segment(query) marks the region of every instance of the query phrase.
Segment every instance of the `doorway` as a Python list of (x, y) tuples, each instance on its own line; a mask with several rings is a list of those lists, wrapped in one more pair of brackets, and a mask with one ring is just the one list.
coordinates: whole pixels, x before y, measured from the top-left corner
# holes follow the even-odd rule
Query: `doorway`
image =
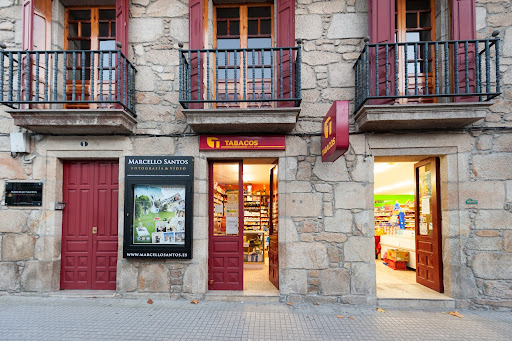
[(439, 158), (433, 158), (402, 161), (388, 158), (375, 161), (374, 170), (375, 185), (374, 192), (375, 245), (377, 296), (383, 298), (444, 299), (442, 255), (441, 243), (440, 190)]
[(209, 269), (208, 290), (243, 290), (244, 294), (265, 295), (278, 295), (279, 276), (278, 239), (278, 186), (277, 176), (278, 174), (277, 159), (245, 159), (232, 161), (210, 161), (209, 166)]
[(117, 161), (70, 161), (63, 164), (63, 198), (65, 205), (63, 212), (61, 262), (61, 270), (60, 289), (81, 289), (116, 290), (116, 276), (118, 245), (118, 182), (119, 166)]

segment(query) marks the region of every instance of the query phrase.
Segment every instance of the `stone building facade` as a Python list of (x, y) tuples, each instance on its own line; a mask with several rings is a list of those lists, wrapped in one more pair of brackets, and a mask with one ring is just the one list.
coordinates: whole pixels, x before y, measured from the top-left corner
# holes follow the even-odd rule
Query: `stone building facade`
[[(499, 31), (501, 94), (486, 105), (467, 103), (460, 111), (479, 113), (484, 118), (463, 128), (404, 130), (401, 125), (382, 131), (362, 131), (354, 115), (355, 83), (354, 64), (361, 54), (368, 34), (368, 0), (341, 0), (331, 1), (295, 0), (295, 38), (302, 38), (302, 101), (296, 125), (286, 136), (286, 149), (282, 151), (199, 151), (199, 135), (188, 124), (186, 112), (179, 102), (179, 43), (188, 49), (189, 31), (189, 7), (186, 0), (129, 0), (128, 58), (137, 70), (135, 82), (136, 122), (133, 133), (129, 135), (65, 133), (46, 134), (29, 131), (31, 147), (28, 157), (11, 157), (9, 133), (27, 131), (16, 124), (6, 106), (0, 112), (0, 192), (3, 198), (0, 213), (0, 290), (5, 293), (51, 292), (60, 290), (62, 211), (54, 210), (52, 203), (62, 201), (63, 162), (72, 159), (119, 159), (119, 252), (117, 264), (117, 293), (125, 298), (144, 295), (178, 298), (204, 298), (208, 288), (208, 159), (278, 158), (279, 165), (279, 289), (282, 301), (337, 302), (351, 304), (377, 304), (373, 242), (373, 168), (375, 160), (408, 160), (435, 156), (440, 158), (443, 274), (445, 294), (454, 299), (458, 307), (485, 307), (510, 309), (512, 304), (512, 144), (512, 3), (507, 0), (476, 0), (476, 26), (478, 39), (488, 38), (493, 31)], [(125, 156), (165, 155), (194, 157), (193, 259), (188, 260), (123, 259)], [(321, 159), (320, 136), (323, 118), (335, 100), (350, 100), (350, 149), (334, 163), (323, 163)], [(1, 0), (0, 5), (0, 40), (7, 45), (5, 51), (22, 49), (22, 0)], [(4, 205), (7, 181), (36, 181), (44, 183), (43, 204), (40, 208), (14, 207)], [(51, 49), (62, 49), (64, 1), (52, 1)], [(441, 18), (450, 1), (436, 0), (437, 15)], [(212, 22), (210, 18), (207, 45), (212, 48)], [(479, 200), (477, 205), (465, 204), (468, 198)], [(207, 4), (211, 19), (214, 3)], [(436, 120), (435, 108), (428, 113)]]

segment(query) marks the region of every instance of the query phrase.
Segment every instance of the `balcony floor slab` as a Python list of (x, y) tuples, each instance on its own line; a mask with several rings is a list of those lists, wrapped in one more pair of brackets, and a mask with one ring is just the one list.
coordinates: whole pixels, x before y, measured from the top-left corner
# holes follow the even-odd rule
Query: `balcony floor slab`
[(300, 110), (299, 106), (289, 108), (273, 108), (229, 109), (225, 110), (221, 109), (184, 109), (183, 112), (190, 127), (197, 133), (214, 133), (218, 134), (233, 133), (287, 133), (291, 131), (295, 128)]
[(75, 135), (108, 135), (112, 134), (125, 135), (130, 135), (134, 133), (137, 120), (123, 109), (12, 109), (7, 111), (13, 117), (15, 125), (25, 128), (37, 133), (46, 134)]
[(359, 131), (376, 131), (417, 130), (426, 130), (433, 129), (437, 130), (450, 129), (461, 129), (480, 120), (485, 118), (489, 108), (494, 102), (465, 102), (461, 103), (444, 103), (410, 104), (374, 105), (365, 105), (356, 113), (355, 118), (356, 125)]

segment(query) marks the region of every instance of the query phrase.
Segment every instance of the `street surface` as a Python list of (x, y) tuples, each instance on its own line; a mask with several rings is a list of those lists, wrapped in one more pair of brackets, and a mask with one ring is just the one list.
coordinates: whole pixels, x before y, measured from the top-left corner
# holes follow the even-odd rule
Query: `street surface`
[(508, 312), (464, 310), (458, 311), (463, 317), (450, 316), (448, 311), (430, 311), (387, 309), (383, 313), (372, 308), (361, 308), (341, 305), (300, 303), (289, 305), (282, 303), (245, 303), (200, 301), (197, 305), (185, 300), (176, 301), (153, 298), (153, 304), (148, 304), (146, 299), (88, 298), (22, 296), (5, 295), (0, 297), (0, 340), (202, 340), (369, 340), (465, 340), (512, 340), (512, 314)]

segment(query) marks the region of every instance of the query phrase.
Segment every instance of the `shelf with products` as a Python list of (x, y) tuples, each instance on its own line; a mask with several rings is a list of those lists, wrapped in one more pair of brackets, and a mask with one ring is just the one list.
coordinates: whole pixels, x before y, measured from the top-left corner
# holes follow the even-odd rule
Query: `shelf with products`
[(265, 233), (262, 231), (244, 231), (243, 242), (243, 258), (245, 263), (255, 263), (264, 264), (265, 254), (264, 239), (265, 241)]
[[(415, 218), (414, 195), (375, 195), (374, 216), (374, 223), (376, 231), (381, 228), (383, 234), (396, 234), (396, 228), (400, 229), (397, 214), (401, 211), (404, 215), (404, 227), (408, 230), (413, 230), (415, 226)], [(398, 203), (400, 210), (395, 209)]]

